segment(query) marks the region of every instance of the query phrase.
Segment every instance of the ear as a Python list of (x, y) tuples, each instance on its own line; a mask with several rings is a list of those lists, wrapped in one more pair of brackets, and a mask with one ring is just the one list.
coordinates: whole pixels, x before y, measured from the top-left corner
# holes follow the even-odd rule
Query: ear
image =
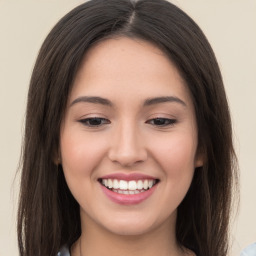
[(205, 153), (202, 151), (204, 150), (198, 149), (196, 153), (194, 164), (195, 168), (202, 167), (204, 165), (205, 161)]
[(203, 158), (199, 157), (196, 157), (195, 162), (195, 168), (200, 167), (202, 167), (204, 163), (204, 162)]
[(56, 166), (57, 165), (61, 164), (61, 158), (59, 149), (55, 151), (53, 157), (53, 162)]

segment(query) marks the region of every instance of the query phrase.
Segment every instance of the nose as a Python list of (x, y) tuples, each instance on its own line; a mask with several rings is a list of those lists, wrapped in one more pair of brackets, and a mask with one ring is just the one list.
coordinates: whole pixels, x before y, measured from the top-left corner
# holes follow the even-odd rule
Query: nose
[(145, 142), (139, 130), (133, 125), (125, 123), (127, 124), (120, 125), (114, 132), (109, 150), (108, 156), (111, 161), (119, 164), (124, 167), (131, 167), (136, 164), (144, 162), (148, 157), (146, 148), (145, 147)]

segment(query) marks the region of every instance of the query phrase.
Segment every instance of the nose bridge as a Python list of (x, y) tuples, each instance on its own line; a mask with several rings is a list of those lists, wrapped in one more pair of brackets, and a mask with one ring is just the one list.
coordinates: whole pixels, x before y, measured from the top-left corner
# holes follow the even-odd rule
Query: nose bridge
[(145, 161), (147, 157), (147, 153), (145, 147), (142, 135), (139, 128), (135, 123), (130, 121), (128, 119), (119, 123), (114, 131), (113, 139), (111, 143), (111, 147), (109, 151), (109, 157), (112, 161), (117, 162), (124, 166), (130, 166), (136, 163)]

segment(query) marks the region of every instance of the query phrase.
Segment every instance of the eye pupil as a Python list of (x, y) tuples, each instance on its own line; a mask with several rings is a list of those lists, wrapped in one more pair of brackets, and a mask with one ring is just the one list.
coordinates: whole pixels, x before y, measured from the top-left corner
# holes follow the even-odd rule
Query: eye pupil
[(110, 124), (110, 121), (107, 119), (99, 117), (90, 117), (92, 118), (87, 118), (79, 120), (80, 123), (87, 127), (95, 128), (103, 126), (107, 124)]
[(166, 122), (166, 120), (162, 118), (157, 118), (154, 120), (154, 124), (157, 125), (164, 125)]
[(90, 125), (100, 125), (102, 121), (100, 118), (91, 118), (89, 121)]

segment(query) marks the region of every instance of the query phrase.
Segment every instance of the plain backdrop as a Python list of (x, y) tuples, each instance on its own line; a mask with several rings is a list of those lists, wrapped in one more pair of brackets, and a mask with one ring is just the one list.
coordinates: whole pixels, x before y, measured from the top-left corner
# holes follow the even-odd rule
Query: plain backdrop
[[(235, 141), (238, 158), (240, 163), (241, 179), (241, 196), (240, 209), (235, 220), (232, 225), (232, 239), (233, 247), (232, 256), (239, 255), (239, 251), (246, 246), (256, 241), (256, 172), (255, 168), (256, 152), (256, 31), (256, 0), (174, 0), (173, 2), (189, 14), (200, 26), (208, 38), (215, 52), (222, 71), (233, 120)], [(0, 0), (0, 118), (1, 122), (0, 129), (0, 256), (13, 256), (18, 255), (16, 236), (16, 216), (19, 181), (19, 176), (15, 179), (16, 172), (19, 160), (24, 122), (27, 90), (33, 66), (39, 49), (46, 35), (56, 22), (65, 14), (83, 1), (72, 0)]]

